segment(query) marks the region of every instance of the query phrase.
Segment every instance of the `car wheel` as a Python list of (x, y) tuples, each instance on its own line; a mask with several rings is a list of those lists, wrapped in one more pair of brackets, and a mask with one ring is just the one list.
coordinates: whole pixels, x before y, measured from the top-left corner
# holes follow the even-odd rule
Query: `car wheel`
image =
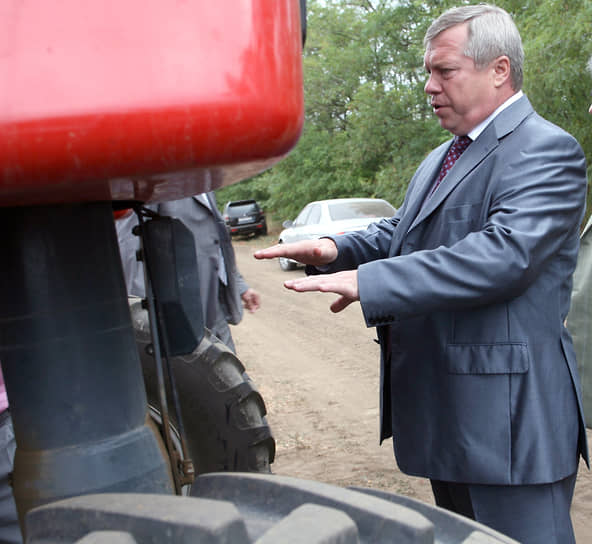
[[(266, 410), (263, 399), (250, 379), (240, 361), (230, 349), (206, 329), (204, 337), (192, 354), (171, 358), (172, 371), (175, 377), (186, 436), (188, 453), (193, 461), (196, 475), (210, 472), (229, 471), (260, 472), (269, 473), (275, 454), (275, 442), (265, 416)], [(159, 418), (156, 371), (147, 321), (147, 313), (137, 303), (132, 304), (133, 321), (151, 415), (157, 425), (161, 424)], [(174, 438), (177, 426), (174, 408), (170, 399), (168, 409)]]
[[(279, 257), (278, 259), (281, 270), (286, 271), (288, 271), (293, 270), (297, 268), (297, 265), (290, 259), (285, 258), (283, 257)], [(279, 240), (279, 244), (283, 244), (282, 240)]]
[(280, 268), (284, 271), (288, 271), (293, 270), (297, 267), (296, 266), (291, 260), (283, 257), (279, 257), (279, 262)]

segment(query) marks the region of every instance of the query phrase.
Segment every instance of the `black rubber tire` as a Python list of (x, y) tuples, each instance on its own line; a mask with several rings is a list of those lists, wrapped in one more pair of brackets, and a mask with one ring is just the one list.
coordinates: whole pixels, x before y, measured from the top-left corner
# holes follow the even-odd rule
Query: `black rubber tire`
[(279, 262), (280, 268), (284, 271), (290, 271), (296, 269), (297, 266), (291, 261), (287, 258), (279, 257)]
[[(170, 358), (176, 382), (189, 452), (194, 464), (196, 475), (211, 472), (232, 471), (269, 473), (275, 454), (275, 442), (265, 416), (266, 412), (264, 401), (245, 371), (244, 367), (236, 355), (206, 329), (206, 334), (194, 352), (188, 355)], [(130, 305), (137, 343), (143, 370), (149, 406), (158, 407), (157, 383), (146, 311), (142, 309), (138, 300)], [(175, 413), (169, 398), (169, 415), (172, 425), (176, 426)]]

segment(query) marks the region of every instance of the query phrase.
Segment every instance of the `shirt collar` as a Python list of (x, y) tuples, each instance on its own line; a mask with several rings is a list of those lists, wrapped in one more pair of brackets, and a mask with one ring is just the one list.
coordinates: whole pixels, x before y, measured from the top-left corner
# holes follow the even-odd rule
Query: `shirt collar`
[(505, 109), (518, 100), (525, 94), (520, 90), (509, 98), (494, 111), (493, 113), (480, 123), (467, 134), (472, 141), (475, 141), (479, 135), (483, 132), (489, 123), (496, 117)]

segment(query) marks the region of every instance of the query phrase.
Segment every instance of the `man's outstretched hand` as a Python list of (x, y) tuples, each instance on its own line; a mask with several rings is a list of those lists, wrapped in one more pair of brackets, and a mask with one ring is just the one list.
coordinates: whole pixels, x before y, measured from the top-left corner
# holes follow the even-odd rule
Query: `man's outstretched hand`
[[(333, 312), (339, 312), (355, 301), (359, 300), (357, 280), (357, 270), (317, 275), (284, 281), (284, 287), (299, 292), (315, 291), (336, 293), (340, 296), (330, 307)], [(289, 258), (304, 264), (316, 266), (321, 266), (329, 264), (337, 258), (338, 252), (336, 245), (331, 239), (323, 238), (314, 240), (309, 240), (288, 244), (280, 244), (255, 252), (254, 257), (258, 259), (269, 259), (279, 257)]]
[(333, 240), (326, 238), (320, 238), (322, 239), (308, 240), (287, 244), (278, 244), (265, 249), (259, 250), (254, 253), (255, 259), (269, 259), (279, 257), (289, 258), (304, 264), (319, 266), (326, 265), (332, 262), (337, 258), (338, 250)]

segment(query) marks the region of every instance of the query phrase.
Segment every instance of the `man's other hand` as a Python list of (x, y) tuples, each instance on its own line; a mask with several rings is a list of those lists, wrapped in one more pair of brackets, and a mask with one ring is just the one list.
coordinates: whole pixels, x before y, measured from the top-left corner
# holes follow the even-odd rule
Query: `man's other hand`
[(329, 307), (335, 313), (340, 312), (353, 302), (359, 300), (357, 270), (345, 271), (332, 274), (323, 274), (285, 281), (284, 286), (289, 289), (299, 292), (315, 291), (336, 293), (341, 296)]
[(249, 288), (240, 296), (243, 302), (244, 308), (248, 310), (250, 313), (254, 313), (260, 306), (260, 296), (258, 292), (251, 288)]

